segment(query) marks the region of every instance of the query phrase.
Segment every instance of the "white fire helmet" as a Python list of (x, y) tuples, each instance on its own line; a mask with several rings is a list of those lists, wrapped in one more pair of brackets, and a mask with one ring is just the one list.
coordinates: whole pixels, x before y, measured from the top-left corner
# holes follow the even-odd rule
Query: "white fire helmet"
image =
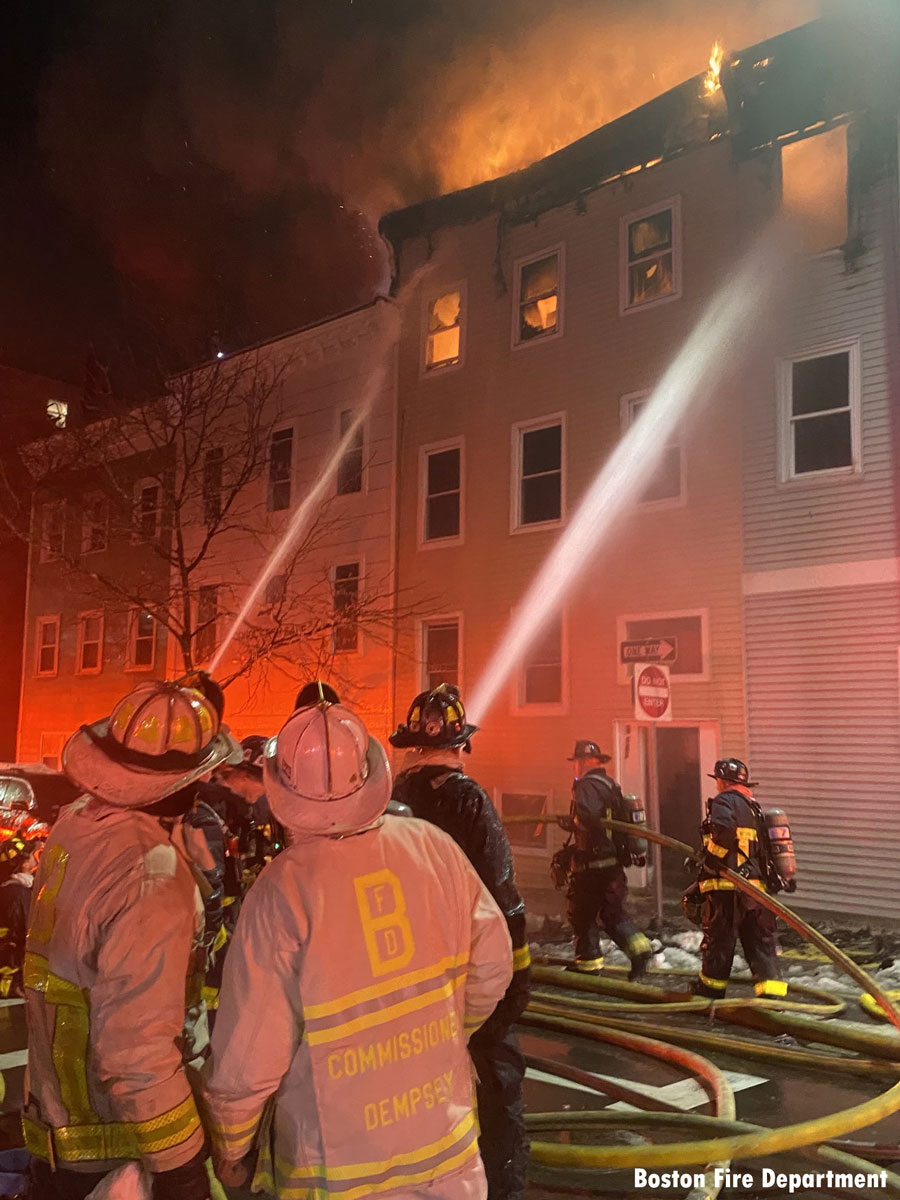
[(391, 775), (385, 751), (377, 740), (370, 737), (362, 720), (346, 706), (324, 702), (297, 710), (266, 747), (264, 765), (267, 797), (274, 816), (291, 832), (325, 835), (341, 834), (365, 828), (385, 811), (391, 792)]
[(142, 683), (117, 704), (110, 717), (82, 727), (73, 734), (62, 750), (62, 767), (68, 778), (83, 790), (114, 805), (127, 808), (143, 808), (175, 792), (226, 761), (242, 761), (241, 748), (220, 721), (214, 704), (197, 689), (154, 680)]
[(0, 775), (0, 809), (7, 809), (24, 812), (33, 811), (36, 807), (34, 792), (28, 780), (13, 775)]

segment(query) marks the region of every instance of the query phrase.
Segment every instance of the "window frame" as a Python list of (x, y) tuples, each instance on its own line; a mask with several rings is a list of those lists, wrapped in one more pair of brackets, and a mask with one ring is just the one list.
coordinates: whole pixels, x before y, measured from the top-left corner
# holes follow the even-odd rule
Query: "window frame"
[[(568, 611), (564, 608), (559, 611), (560, 629), (560, 700), (556, 702), (544, 702), (529, 704), (524, 701), (525, 685), (526, 651), (516, 668), (512, 684), (512, 694), (511, 715), (528, 717), (565, 716), (569, 711), (570, 668), (569, 663)], [(515, 617), (517, 610), (511, 610), (511, 618)], [(535, 641), (539, 640), (541, 635), (537, 635)]]
[[(105, 614), (103, 609), (79, 611), (78, 618), (76, 652), (76, 664), (75, 671), (76, 675), (98, 675), (102, 673), (104, 660)], [(98, 652), (98, 661), (96, 667), (84, 667), (83, 662), (83, 652), (86, 642), (84, 634), (86, 621), (92, 619), (99, 619), (99, 636), (97, 640)]]
[[(212, 446), (205, 449), (202, 466), (202, 491), (203, 525), (208, 529), (220, 523), (223, 515), (222, 494), (224, 487), (224, 477), (225, 457), (224, 446)], [(211, 473), (210, 466), (218, 465), (218, 486), (215, 490), (209, 486)], [(214, 505), (215, 515), (209, 519)]]
[[(60, 561), (65, 557), (66, 523), (66, 502), (63, 498), (41, 502), (40, 507), (39, 534), (39, 563), (46, 564)], [(60, 548), (58, 553), (51, 553), (49, 547), (48, 531), (50, 523), (47, 514), (58, 513), (60, 521)]]
[[(679, 456), (679, 492), (677, 496), (660, 498), (655, 500), (643, 500), (638, 497), (633, 501), (634, 506), (643, 511), (656, 511), (667, 509), (684, 507), (688, 504), (687, 488), (685, 444), (682, 430), (680, 426), (670, 440), (672, 446), (677, 445)], [(635, 403), (648, 401), (653, 395), (652, 389), (623, 394), (620, 399), (621, 436), (625, 436), (633, 423), (632, 408)]]
[[(109, 549), (110, 511), (109, 497), (102, 492), (95, 492), (88, 495), (82, 513), (81, 548), (81, 556), (102, 553)], [(104, 536), (104, 543), (102, 547), (94, 547), (90, 546), (91, 532), (100, 526), (92, 521), (91, 515), (91, 504), (96, 501), (102, 501), (104, 506), (104, 520), (103, 524)]]
[[(46, 758), (50, 757), (55, 759), (57, 764), (54, 770), (59, 770), (61, 765), (61, 760), (62, 750), (68, 738), (69, 734), (50, 731), (41, 731), (39, 745), (39, 761), (44, 764), (49, 766), (51, 764), (46, 763)], [(45, 740), (54, 739), (58, 747), (57, 754), (47, 754), (45, 751)]]
[[(565, 524), (567, 513), (566, 495), (567, 487), (567, 431), (566, 412), (563, 410), (537, 418), (516, 422), (511, 427), (511, 477), (512, 483), (510, 501), (510, 534), (515, 535), (558, 528)], [(551, 520), (524, 524), (520, 523), (523, 452), (523, 434), (551, 427), (558, 424), (561, 429), (560, 462), (560, 517)]]
[[(35, 632), (33, 670), (34, 676), (40, 678), (58, 678), (59, 671), (61, 640), (61, 613), (52, 614), (44, 614), (37, 617), (35, 623)], [(54, 627), (56, 636), (53, 645), (55, 651), (53, 669), (45, 671), (40, 668), (40, 653), (42, 646), (41, 631), (47, 627)]]
[(420, 690), (427, 690), (429, 686), (427, 678), (427, 650), (426, 627), (433, 625), (448, 624), (455, 621), (457, 626), (457, 673), (460, 690), (464, 692), (463, 631), (463, 610), (457, 610), (438, 614), (434, 614), (421, 619), (418, 624), (418, 636), (417, 659), (419, 663)]
[[(290, 512), (294, 496), (294, 484), (296, 472), (296, 465), (297, 439), (294, 423), (290, 422), (272, 429), (269, 434), (268, 453), (266, 463), (266, 511), (271, 514)], [(272, 507), (273, 488), (275, 484), (272, 478), (272, 450), (276, 436), (289, 431), (291, 436), (290, 441), (291, 449), (289, 473), (287, 481), (289, 485), (289, 497), (287, 506), (277, 508)]]
[[(338, 487), (341, 462), (339, 462), (335, 472), (334, 495), (338, 500), (354, 496), (364, 496), (368, 494), (368, 482), (367, 455), (369, 444), (368, 417), (364, 417), (361, 423), (362, 443), (360, 449), (360, 487), (357, 491), (347, 492), (341, 492)], [(341, 431), (341, 418), (345, 412), (350, 412), (352, 421), (358, 415), (359, 409), (351, 405), (350, 407), (337, 406), (336, 414), (335, 431), (336, 441), (335, 446), (339, 445), (344, 435)]]
[[(624, 214), (620, 219), (619, 305), (620, 316), (646, 311), (679, 299), (683, 296), (683, 257), (681, 195), (677, 194), (640, 209)], [(629, 226), (637, 221), (651, 217), (671, 208), (672, 220), (673, 290), (670, 294), (646, 301), (635, 303), (629, 303)]]
[(357, 586), (357, 606), (358, 608), (361, 595), (365, 568), (362, 554), (355, 560), (333, 562), (329, 572), (331, 591), (332, 608), (334, 615), (334, 626), (331, 632), (331, 655), (363, 655), (363, 635), (358, 616), (356, 622), (356, 646), (351, 649), (338, 648), (335, 644), (337, 628), (336, 586), (338, 582), (336, 574), (339, 567), (347, 567), (355, 563), (358, 569), (356, 578)]
[[(133, 493), (134, 499), (133, 509), (134, 515), (132, 538), (132, 543), (136, 545), (148, 545), (158, 540), (162, 533), (164, 500), (163, 487), (160, 480), (152, 477), (146, 477), (135, 481)], [(142, 493), (149, 487), (155, 487), (158, 493), (154, 533), (148, 537), (143, 535), (141, 517), (142, 517), (141, 500)]]
[[(424, 295), (420, 326), (419, 367), (420, 379), (430, 379), (443, 377), (462, 368), (465, 364), (467, 339), (468, 310), (467, 279), (450, 281), (443, 285), (431, 289)], [(460, 337), (458, 358), (455, 363), (434, 367), (427, 367), (427, 346), (430, 333), (429, 322), (431, 307), (436, 300), (457, 289), (460, 294)]]
[[(838, 479), (855, 477), (863, 475), (861, 337), (857, 335), (821, 344), (802, 352), (779, 357), (777, 364), (777, 482), (782, 485), (796, 486), (804, 484), (825, 483)], [(850, 420), (851, 465), (798, 473), (794, 472), (795, 446), (793, 435), (793, 364), (843, 353), (848, 353), (848, 405)], [(817, 414), (805, 414), (802, 419), (847, 410), (843, 409), (830, 409)]]
[[(496, 786), (493, 790), (493, 799), (495, 808), (501, 818), (505, 815), (503, 801), (504, 795), (531, 795), (543, 797), (544, 803), (541, 813), (545, 815), (552, 815), (553, 811), (552, 805), (553, 795), (552, 790), (516, 791)], [(510, 848), (514, 856), (520, 854), (536, 859), (547, 859), (553, 850), (551, 842), (550, 823), (544, 823), (542, 829), (546, 844), (542, 846), (528, 846), (517, 843), (510, 842)]]
[[(136, 672), (143, 672), (155, 670), (158, 647), (157, 640), (157, 632), (160, 627), (158, 622), (147, 609), (133, 606), (128, 611), (127, 646), (125, 671), (129, 673)], [(152, 633), (151, 659), (148, 664), (136, 664), (135, 659), (135, 653), (137, 641), (138, 618), (142, 613), (150, 617)]]
[[(511, 349), (515, 351), (536, 344), (542, 344), (560, 339), (564, 334), (565, 248), (565, 242), (559, 242), (536, 253), (518, 258), (513, 263), (514, 284), (511, 320)], [(540, 334), (527, 340), (520, 338), (520, 315), (522, 272), (525, 267), (549, 257), (555, 253), (558, 257), (558, 273), (557, 296), (558, 301), (556, 329), (549, 333)]]
[(631, 680), (628, 670), (629, 665), (620, 661), (619, 646), (622, 641), (629, 640), (628, 629), (629, 622), (699, 617), (702, 665), (702, 671), (698, 673), (670, 673), (671, 684), (706, 682), (711, 682), (712, 678), (710, 656), (710, 611), (708, 607), (699, 606), (680, 610), (665, 610), (649, 612), (620, 614), (616, 619), (616, 666), (617, 684), (629, 684)]
[[(420, 446), (419, 451), (419, 478), (417, 524), (417, 542), (419, 550), (432, 550), (465, 545), (465, 438), (460, 436)], [(428, 460), (430, 455), (445, 452), (454, 449), (459, 449), (459, 529), (458, 534), (443, 538), (426, 539)]]
[[(207, 662), (214, 657), (218, 646), (218, 626), (220, 614), (220, 598), (221, 584), (210, 582), (198, 583), (196, 595), (192, 604), (195, 629), (193, 641), (193, 646), (198, 662)], [(206, 625), (207, 618), (203, 617), (204, 629), (200, 629), (202, 615), (201, 610), (204, 601), (212, 592), (214, 611), (214, 617), (210, 625)], [(201, 647), (201, 638), (209, 634), (211, 629), (212, 635), (212, 646), (208, 653), (205, 644)], [(201, 656), (201, 648), (204, 652)]]

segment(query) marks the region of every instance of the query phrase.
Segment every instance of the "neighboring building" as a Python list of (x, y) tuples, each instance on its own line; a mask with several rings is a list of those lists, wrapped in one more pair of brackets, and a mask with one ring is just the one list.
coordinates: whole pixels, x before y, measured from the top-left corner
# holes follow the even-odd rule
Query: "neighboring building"
[[(867, 111), (882, 80), (855, 77), (817, 24), (734, 55), (723, 72), (724, 90), (708, 94), (699, 76), (524, 171), (385, 216), (380, 227), (395, 252), (396, 289), (405, 313), (399, 353), (398, 583), (442, 596), (440, 614), (418, 623), (419, 665), (397, 664), (398, 700), (442, 677), (471, 691), (524, 593), (600, 467), (759, 230), (783, 205), (813, 200), (822, 217), (807, 275), (779, 325), (721, 385), (699, 420), (683, 424), (629, 512), (598, 540), (585, 574), (484, 718), (471, 763), (504, 814), (565, 810), (570, 798), (570, 751), (576, 737), (594, 737), (611, 749), (622, 786), (647, 798), (652, 822), (694, 844), (712, 763), (720, 754), (750, 756), (764, 805), (782, 805), (793, 818), (802, 874), (797, 904), (894, 916), (900, 891), (888, 867), (900, 840), (900, 821), (884, 783), (900, 743), (897, 653), (900, 637), (897, 585), (896, 439), (888, 411), (892, 354), (896, 357), (896, 119)], [(617, 660), (622, 639), (673, 637), (672, 721), (636, 720), (627, 671)], [(519, 874), (526, 887), (542, 887), (559, 832), (544, 826), (513, 828)], [(847, 138), (850, 144), (850, 232), (846, 233)], [(680, 864), (672, 862), (671, 883), (681, 885)]]

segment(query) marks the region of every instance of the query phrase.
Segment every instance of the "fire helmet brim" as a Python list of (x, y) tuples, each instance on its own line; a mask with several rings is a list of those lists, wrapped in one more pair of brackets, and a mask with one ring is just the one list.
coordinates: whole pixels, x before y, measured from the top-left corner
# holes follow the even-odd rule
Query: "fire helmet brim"
[(386, 754), (378, 740), (369, 736), (366, 753), (367, 775), (361, 786), (349, 795), (333, 800), (306, 797), (290, 788), (279, 772), (277, 762), (277, 738), (271, 739), (266, 748), (263, 768), (267, 799), (275, 818), (291, 832), (326, 836), (352, 832), (366, 828), (385, 812), (392, 792), (392, 778)]

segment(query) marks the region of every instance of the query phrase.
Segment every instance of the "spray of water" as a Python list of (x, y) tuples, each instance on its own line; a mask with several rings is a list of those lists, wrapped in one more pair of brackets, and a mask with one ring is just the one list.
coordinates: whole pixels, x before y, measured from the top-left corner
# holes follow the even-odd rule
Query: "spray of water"
[(573, 516), (533, 580), (512, 621), (487, 664), (469, 700), (467, 711), (474, 721), (481, 721), (506, 681), (549, 618), (558, 610), (561, 600), (590, 561), (590, 557), (626, 506), (633, 500), (660, 459), (669, 440), (695, 400), (708, 396), (715, 384), (734, 363), (741, 344), (749, 338), (773, 296), (778, 278), (783, 276), (787, 250), (785, 226), (775, 225), (759, 239), (734, 275), (718, 293), (654, 391), (634, 425), (627, 432), (598, 473)]
[(305, 495), (293, 513), (280, 540), (276, 545), (207, 668), (210, 674), (214, 674), (238, 632), (257, 604), (266, 584), (314, 518), (339, 467), (341, 460), (352, 444), (358, 430), (367, 417), (384, 384), (387, 368), (386, 355), (382, 364), (369, 375), (356, 416), (333, 452), (324, 464), (310, 491)]

